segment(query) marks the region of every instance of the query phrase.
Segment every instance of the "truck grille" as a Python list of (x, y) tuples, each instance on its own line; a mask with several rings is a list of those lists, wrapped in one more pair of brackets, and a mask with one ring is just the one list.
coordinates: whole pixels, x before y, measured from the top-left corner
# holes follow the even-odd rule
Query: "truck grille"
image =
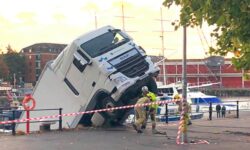
[(149, 69), (149, 65), (146, 61), (144, 56), (139, 55), (141, 54), (136, 54), (138, 55), (135, 55), (129, 58), (114, 66), (117, 70), (117, 71), (122, 73), (128, 77), (133, 78), (137, 76), (141, 76), (145, 74), (145, 72)]

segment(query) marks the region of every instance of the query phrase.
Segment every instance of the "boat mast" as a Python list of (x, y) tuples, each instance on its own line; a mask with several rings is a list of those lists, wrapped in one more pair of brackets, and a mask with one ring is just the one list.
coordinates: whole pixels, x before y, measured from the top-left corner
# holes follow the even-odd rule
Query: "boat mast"
[(160, 16), (161, 14), (160, 18), (161, 16), (160, 22), (161, 20), (161, 37), (160, 35), (161, 39), (162, 47), (161, 46), (162, 51), (163, 61), (162, 60), (163, 65), (162, 63), (163, 69), (163, 77), (164, 85), (166, 85), (166, 75), (165, 62), (165, 58), (164, 54), (165, 50), (164, 43), (164, 29), (163, 22), (162, 7), (160, 10)]

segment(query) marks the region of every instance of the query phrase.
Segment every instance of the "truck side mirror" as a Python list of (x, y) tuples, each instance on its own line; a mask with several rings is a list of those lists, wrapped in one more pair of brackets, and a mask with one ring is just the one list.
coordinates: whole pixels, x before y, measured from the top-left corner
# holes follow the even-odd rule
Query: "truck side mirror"
[(79, 48), (77, 51), (80, 55), (87, 63), (89, 65), (93, 64), (92, 63), (92, 60), (87, 57), (89, 56), (86, 56)]
[(86, 61), (82, 60), (80, 60), (80, 64), (83, 66), (86, 66), (88, 63)]
[(92, 65), (92, 60), (89, 60), (87, 64), (90, 65)]

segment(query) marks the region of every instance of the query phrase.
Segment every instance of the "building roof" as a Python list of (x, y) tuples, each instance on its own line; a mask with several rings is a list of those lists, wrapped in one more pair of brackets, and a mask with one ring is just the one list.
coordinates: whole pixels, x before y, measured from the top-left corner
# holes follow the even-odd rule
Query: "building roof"
[(49, 53), (47, 52), (52, 53), (59, 53), (68, 45), (64, 44), (50, 43), (38, 43), (31, 45), (22, 49), (21, 52), (22, 53)]

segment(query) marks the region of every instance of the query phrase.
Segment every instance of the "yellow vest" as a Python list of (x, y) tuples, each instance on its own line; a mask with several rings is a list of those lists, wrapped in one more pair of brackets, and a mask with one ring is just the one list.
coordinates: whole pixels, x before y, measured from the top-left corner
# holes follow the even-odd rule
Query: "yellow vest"
[[(156, 102), (156, 95), (154, 93), (150, 92), (146, 95), (151, 99), (151, 102)], [(148, 107), (156, 109), (158, 108), (158, 105), (157, 104), (153, 104)]]

